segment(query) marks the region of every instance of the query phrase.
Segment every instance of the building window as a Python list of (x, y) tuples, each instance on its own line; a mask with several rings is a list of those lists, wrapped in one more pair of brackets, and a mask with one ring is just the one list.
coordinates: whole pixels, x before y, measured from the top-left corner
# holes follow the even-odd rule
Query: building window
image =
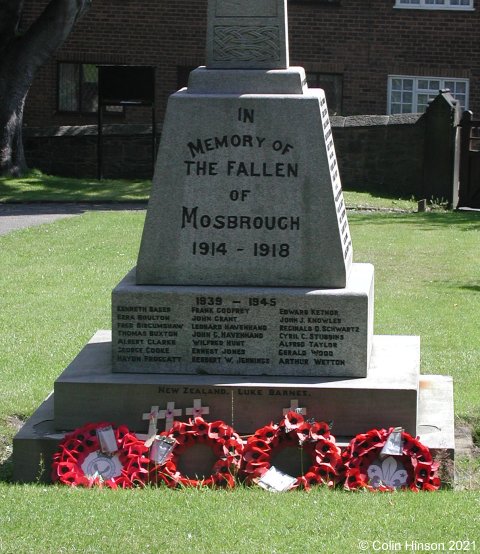
[(473, 0), (396, 0), (395, 7), (399, 8), (422, 9), (432, 9), (440, 10), (444, 9), (453, 10), (473, 10)]
[(388, 83), (388, 114), (417, 113), (425, 111), (429, 100), (437, 96), (440, 89), (449, 89), (454, 97), (459, 101), (460, 105), (463, 110), (468, 109), (469, 82), (468, 79), (460, 79), (429, 77), (397, 76), (389, 76)]
[(343, 86), (343, 76), (340, 74), (313, 72), (308, 72), (307, 70), (306, 74), (308, 86), (311, 88), (322, 88), (325, 92), (328, 107), (330, 115), (340, 115), (342, 112)]
[(65, 112), (93, 113), (97, 111), (98, 103), (98, 73), (97, 66), (93, 64), (67, 63), (58, 63), (58, 111)]

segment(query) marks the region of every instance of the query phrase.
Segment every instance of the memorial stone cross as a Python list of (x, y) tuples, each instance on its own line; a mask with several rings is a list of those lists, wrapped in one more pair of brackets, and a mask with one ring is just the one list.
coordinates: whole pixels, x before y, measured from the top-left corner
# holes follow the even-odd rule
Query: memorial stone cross
[(142, 419), (148, 421), (149, 421), (148, 436), (149, 438), (155, 435), (157, 431), (157, 421), (159, 418), (159, 406), (152, 406), (150, 412), (143, 414)]
[(287, 415), (290, 411), (293, 411), (300, 414), (301, 415), (306, 415), (307, 413), (307, 409), (303, 407), (299, 407), (299, 401), (295, 399), (290, 401), (290, 407), (288, 408), (283, 409), (283, 415)]
[(209, 0), (208, 15), (207, 58), (207, 68), (224, 69), (286, 69), (289, 63), (288, 58), (288, 41), (286, 0)]

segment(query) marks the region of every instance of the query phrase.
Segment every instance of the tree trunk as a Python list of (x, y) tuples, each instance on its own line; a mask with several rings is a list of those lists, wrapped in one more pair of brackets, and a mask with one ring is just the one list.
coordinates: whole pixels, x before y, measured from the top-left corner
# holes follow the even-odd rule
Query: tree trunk
[(23, 36), (18, 37), (15, 32), (23, 3), (10, 0), (0, 4), (0, 20), (7, 21), (7, 9), (11, 20), (10, 29), (1, 28), (0, 47), (0, 175), (20, 176), (27, 168), (23, 146), (22, 135), (23, 113), (26, 97), (36, 72), (64, 42), (77, 20), (90, 5), (91, 0), (51, 0), (44, 11)]
[(20, 176), (27, 170), (27, 166), (25, 158), (22, 136), (23, 110), (28, 89), (23, 83), (17, 81), (10, 73), (3, 70), (0, 65), (0, 175)]
[[(23, 107), (23, 103), (15, 109), (10, 112), (8, 122), (2, 127), (2, 134), (0, 138), (0, 176), (6, 175), (16, 177), (20, 176), (25, 173), (28, 168), (26, 162), (24, 151), (22, 135)], [(0, 122), (2, 118), (3, 114), (0, 113)], [(0, 112), (6, 111), (1, 107)]]

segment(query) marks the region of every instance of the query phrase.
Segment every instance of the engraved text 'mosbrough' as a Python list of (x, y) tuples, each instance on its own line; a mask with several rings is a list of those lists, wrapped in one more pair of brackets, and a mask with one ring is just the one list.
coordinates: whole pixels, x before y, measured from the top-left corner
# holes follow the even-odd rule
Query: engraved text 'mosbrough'
[(253, 216), (245, 215), (207, 214), (198, 213), (198, 206), (190, 208), (182, 206), (182, 220), (181, 229), (191, 227), (195, 229), (204, 229), (208, 228), (219, 229), (245, 229), (266, 230), (273, 231), (277, 230), (290, 231), (296, 231), (300, 230), (301, 220), (299, 216)]

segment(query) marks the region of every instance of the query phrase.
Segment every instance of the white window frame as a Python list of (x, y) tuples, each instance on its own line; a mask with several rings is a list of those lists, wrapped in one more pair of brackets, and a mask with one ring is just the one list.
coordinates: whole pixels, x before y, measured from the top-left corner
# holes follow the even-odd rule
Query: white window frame
[(443, 3), (434, 3), (437, 2), (441, 2), (441, 0), (419, 0), (415, 3), (412, 3), (408, 0), (396, 0), (394, 8), (407, 9), (436, 10), (451, 10), (470, 11), (474, 11), (473, 0), (468, 0), (468, 5), (462, 4), (456, 4), (456, 2), (460, 2), (460, 0), (443, 0)]
[[(393, 80), (396, 79), (406, 80), (408, 79), (413, 80), (412, 97), (412, 112), (401, 112), (404, 113), (419, 113), (418, 104), (418, 94), (424, 94), (426, 90), (432, 95), (431, 98), (434, 98), (438, 93), (440, 89), (449, 88), (445, 83), (458, 82), (465, 83), (465, 104), (462, 109), (467, 110), (469, 106), (469, 79), (465, 78), (454, 78), (446, 77), (424, 76), (399, 75), (389, 75), (388, 78), (387, 114), (392, 115), (392, 90)], [(419, 80), (432, 80), (439, 81), (440, 86), (435, 93), (431, 90), (419, 88)]]

